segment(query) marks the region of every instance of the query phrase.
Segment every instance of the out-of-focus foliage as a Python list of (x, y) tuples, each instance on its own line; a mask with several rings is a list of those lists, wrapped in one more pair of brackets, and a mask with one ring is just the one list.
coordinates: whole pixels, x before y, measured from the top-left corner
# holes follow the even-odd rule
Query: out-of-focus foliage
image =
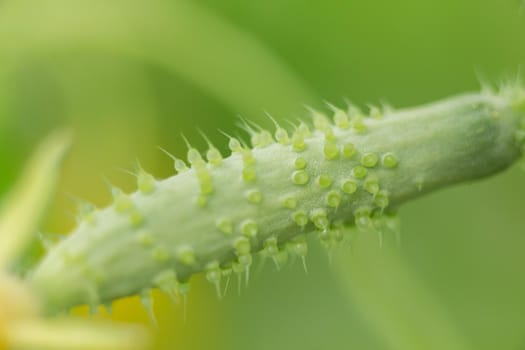
[[(156, 149), (158, 145), (181, 157), (186, 151), (181, 133), (201, 149), (207, 144), (199, 134), (199, 128), (223, 151), (227, 141), (217, 130), (242, 134), (235, 126), (239, 115), (270, 127), (265, 111), (284, 124), (306, 114), (302, 108), (304, 102), (321, 108), (324, 100), (341, 105), (345, 96), (362, 105), (386, 99), (396, 107), (426, 102), (454, 93), (478, 88), (477, 74), (493, 81), (515, 73), (525, 61), (525, 17), (519, 15), (519, 3), (513, 0), (367, 1), (253, 1), (213, 0), (191, 1), (163, 0), (7, 0), (0, 2), (0, 194), (6, 193), (37, 141), (51, 130), (66, 125), (73, 129), (75, 141), (65, 169), (60, 192), (45, 231), (66, 232), (74, 223), (72, 194), (104, 206), (110, 199), (103, 177), (131, 191), (135, 180), (118, 169), (132, 169), (135, 158), (160, 178), (173, 174), (171, 161)], [(389, 300), (389, 293), (428, 293), (457, 333), (476, 349), (516, 349), (525, 346), (525, 274), (523, 202), (525, 195), (525, 176), (516, 167), (493, 179), (433, 194), (401, 209), (403, 243), (398, 254), (414, 288), (383, 285), (356, 286), (362, 294), (370, 287), (380, 300)], [(182, 323), (182, 305), (172, 307), (165, 296), (156, 296), (156, 307), (159, 324), (158, 348), (291, 349), (345, 348), (392, 349), (392, 343), (374, 320), (379, 309), (366, 307), (375, 300), (352, 297), (341, 287), (339, 269), (331, 268), (327, 255), (312, 238), (307, 277), (298, 262), (277, 273), (270, 264), (254, 274), (250, 284), (238, 297), (232, 287), (225, 299), (217, 302), (213, 289), (197, 277), (192, 281), (187, 324)], [(148, 323), (148, 318), (135, 297), (114, 304), (113, 319)], [(396, 312), (385, 312), (395, 325), (414, 318), (394, 315), (413, 310), (410, 294), (402, 298), (392, 297)], [(381, 280), (377, 265), (360, 263), (361, 277), (369, 273)], [(417, 317), (432, 319), (437, 311), (432, 307), (418, 310)], [(346, 276), (346, 288), (360, 279)], [(394, 284), (388, 273), (385, 269), (385, 280)]]
[(13, 265), (34, 239), (34, 232), (38, 230), (38, 226), (44, 215), (57, 185), (60, 166), (70, 142), (70, 138), (67, 132), (63, 131), (52, 135), (42, 144), (25, 171), (24, 175), (18, 182), (15, 188), (11, 190), (8, 197), (0, 208), (0, 269), (5, 269)]

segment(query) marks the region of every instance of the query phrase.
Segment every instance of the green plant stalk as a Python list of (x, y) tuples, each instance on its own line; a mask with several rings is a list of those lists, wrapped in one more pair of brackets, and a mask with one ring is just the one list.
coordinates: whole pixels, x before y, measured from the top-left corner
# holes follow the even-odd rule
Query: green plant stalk
[(381, 113), (374, 107), (366, 118), (353, 105), (346, 111), (334, 108), (334, 123), (319, 112), (312, 111), (314, 130), (310, 132), (305, 124), (298, 125), (292, 136), (278, 126), (274, 139), (268, 131), (250, 130), (253, 148), (244, 147), (236, 139), (230, 139), (231, 156), (224, 160), (212, 145), (205, 162), (198, 151), (190, 147), (188, 157), (191, 167), (187, 169), (182, 161), (176, 160), (177, 175), (158, 181), (141, 169), (137, 172), (138, 190), (129, 196), (113, 188), (114, 203), (105, 209), (81, 211), (79, 225), (69, 236), (50, 251), (34, 272), (30, 282), (48, 310), (62, 310), (75, 305), (87, 303), (93, 306), (138, 293), (145, 295), (150, 288), (158, 287), (169, 293), (187, 293), (189, 276), (202, 271), (221, 293), (221, 280), (233, 273), (248, 274), (253, 254), (260, 252), (281, 264), (290, 252), (304, 258), (307, 249), (303, 234), (316, 231), (324, 243), (331, 244), (339, 240), (337, 226), (354, 225), (364, 229), (381, 229), (381, 219), (392, 213), (404, 202), (438, 188), (491, 175), (508, 167), (519, 158), (524, 144), (525, 114), (523, 89), (516, 87), (508, 87), (499, 93), (485, 92), (458, 96), (420, 107)]

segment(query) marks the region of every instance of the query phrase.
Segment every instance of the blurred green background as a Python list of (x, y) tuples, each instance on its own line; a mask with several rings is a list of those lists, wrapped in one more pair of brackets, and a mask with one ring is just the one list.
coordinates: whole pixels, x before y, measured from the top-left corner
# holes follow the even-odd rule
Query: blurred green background
[[(5, 194), (36, 144), (50, 131), (66, 125), (74, 130), (75, 143), (65, 167), (62, 184), (44, 230), (63, 233), (73, 228), (74, 201), (69, 199), (70, 194), (103, 206), (110, 202), (104, 177), (128, 191), (134, 190), (134, 179), (119, 169), (132, 169), (136, 160), (161, 179), (174, 173), (171, 161), (156, 148), (160, 146), (181, 157), (186, 153), (181, 133), (202, 150), (207, 143), (199, 134), (200, 129), (225, 153), (227, 140), (218, 130), (237, 135), (238, 115), (271, 127), (266, 111), (282, 123), (306, 115), (303, 104), (322, 108), (325, 100), (342, 106), (345, 96), (363, 106), (385, 100), (397, 107), (415, 105), (479, 87), (478, 74), (492, 82), (514, 75), (525, 61), (525, 16), (520, 14), (519, 0), (365, 0), (309, 2), (293, 0), (240, 1), (228, 0), (175, 1), (171, 0), (5, 0), (0, 2), (0, 195)], [(328, 256), (312, 236), (306, 276), (298, 262), (277, 273), (270, 263), (259, 271), (239, 297), (232, 287), (225, 299), (217, 301), (213, 289), (199, 276), (193, 277), (186, 324), (183, 320), (182, 305), (172, 305), (166, 297), (157, 294), (155, 302), (159, 326), (156, 349), (525, 349), (525, 220), (524, 215), (525, 175), (517, 167), (485, 181), (444, 190), (411, 203), (401, 209), (403, 246), (379, 249), (376, 238), (367, 237), (330, 263)], [(135, 297), (116, 302), (112, 314), (94, 316), (148, 324), (147, 315)]]

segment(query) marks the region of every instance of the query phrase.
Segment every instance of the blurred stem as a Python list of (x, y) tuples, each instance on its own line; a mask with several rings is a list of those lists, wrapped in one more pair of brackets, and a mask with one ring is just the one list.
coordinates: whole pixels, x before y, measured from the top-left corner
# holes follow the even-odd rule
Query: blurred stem
[(250, 35), (203, 8), (192, 2), (159, 0), (147, 2), (111, 1), (68, 1), (56, 0), (43, 2), (37, 1), (11, 1), (3, 5), (0, 15), (0, 37), (4, 50), (14, 57), (23, 57), (50, 52), (54, 54), (70, 50), (84, 50), (116, 53), (157, 64), (186, 79), (229, 107), (234, 111), (252, 119), (261, 118), (265, 109), (279, 115), (293, 115), (302, 104), (313, 101), (312, 94), (305, 86), (304, 82), (293, 74), (279, 58)]
[(335, 272), (339, 278), (349, 304), (360, 311), (368, 323), (392, 350), (466, 350), (472, 348), (456, 328), (447, 312), (431, 293), (420, 282), (403, 260), (399, 253), (399, 249), (386, 245), (380, 249), (376, 236), (370, 232), (366, 232), (361, 235), (352, 255), (345, 252), (337, 255), (334, 261)]
[(54, 193), (58, 180), (60, 165), (70, 142), (70, 136), (68, 132), (63, 131), (50, 135), (40, 146), (25, 170), (23, 175), (4, 203), (3, 209), (0, 213), (0, 269), (13, 262), (29, 244), (34, 236), (37, 226), (42, 218)]

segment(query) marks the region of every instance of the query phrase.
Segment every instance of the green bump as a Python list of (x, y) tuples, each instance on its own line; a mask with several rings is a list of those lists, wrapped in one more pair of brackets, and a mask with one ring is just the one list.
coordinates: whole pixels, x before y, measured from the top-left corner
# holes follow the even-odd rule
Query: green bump
[(255, 182), (256, 178), (255, 168), (250, 166), (248, 167), (243, 168), (242, 173), (242, 179), (246, 182), (251, 182), (249, 183)]
[(233, 233), (233, 225), (231, 221), (231, 220), (224, 218), (220, 219), (216, 222), (216, 227), (223, 233), (229, 235)]
[(153, 284), (157, 286), (162, 290), (166, 292), (167, 291), (172, 289), (176, 284), (176, 275), (174, 271), (170, 270), (164, 270), (159, 273), (153, 278)]
[(242, 255), (246, 255), (251, 253), (251, 245), (249, 239), (246, 237), (238, 237), (234, 242), (234, 247), (236, 251), (237, 255), (241, 256)]
[(279, 251), (279, 250), (276, 237), (269, 237), (264, 243), (264, 248), (270, 257), (276, 255)]
[(284, 145), (286, 145), (290, 143), (288, 132), (284, 129), (280, 127), (278, 127), (275, 133), (275, 138), (279, 144)]
[(338, 191), (332, 190), (334, 191), (330, 191), (326, 196), (326, 201), (328, 206), (334, 208), (340, 207), (339, 206), (341, 202), (341, 195)]
[(155, 180), (153, 176), (144, 172), (140, 172), (137, 179), (138, 189), (141, 193), (145, 194), (149, 194), (153, 192), (155, 188)]
[(324, 209), (318, 208), (320, 209), (314, 209), (311, 213), (310, 217), (315, 226), (319, 229), (323, 230), (328, 228), (329, 222), (328, 220), (326, 211)]
[(304, 270), (306, 272), (308, 271), (306, 263), (306, 256), (308, 252), (308, 247), (305, 239), (302, 235), (297, 237), (291, 242), (289, 246), (292, 253), (300, 257), (301, 258)]
[(194, 249), (188, 246), (182, 246), (177, 249), (176, 253), (176, 257), (178, 261), (185, 265), (190, 266), (194, 264), (195, 264), (196, 260), (195, 253)]
[(312, 118), (314, 127), (318, 130), (323, 131), (326, 129), (330, 128), (330, 124), (326, 116), (323, 114), (319, 112), (312, 110)]
[(321, 243), (328, 248), (330, 248), (332, 245), (332, 230), (324, 230), (318, 233), (318, 237)]
[(332, 178), (330, 175), (326, 174), (321, 174), (317, 179), (317, 183), (320, 188), (327, 188), (331, 186), (333, 182)]
[(276, 254), (273, 255), (273, 259), (275, 264), (276, 265), (278, 270), (285, 266), (288, 261), (289, 256), (288, 251), (284, 250), (278, 250)]
[(222, 277), (227, 277), (228, 279), (231, 275), (233, 271), (232, 268), (232, 263), (229, 263), (224, 266), (221, 266)]
[(306, 168), (307, 163), (305, 159), (306, 158), (301, 157), (297, 157), (294, 161), (294, 167), (298, 170), (302, 170)]
[(184, 296), (186, 296), (189, 294), (190, 288), (190, 283), (188, 282), (182, 282), (178, 281), (176, 285), (176, 289), (178, 293)]
[(220, 267), (218, 261), (213, 261), (208, 264), (207, 264), (205, 268), (206, 272), (205, 276), (208, 281), (214, 284), (220, 283), (221, 273)]
[(179, 173), (186, 171), (189, 169), (184, 161), (180, 159), (175, 159), (174, 164), (175, 170)]
[(362, 118), (362, 112), (359, 107), (350, 102), (348, 104), (347, 116), (348, 115), (352, 122), (355, 118)]
[(246, 196), (246, 197), (250, 203), (255, 204), (260, 204), (262, 201), (262, 194), (260, 190), (254, 189), (255, 190), (251, 190), (247, 191)]
[(293, 209), (297, 206), (297, 202), (295, 198), (290, 196), (283, 198), (283, 205), (284, 207), (289, 209)]
[(376, 153), (365, 153), (361, 158), (360, 162), (361, 162), (362, 165), (369, 168), (374, 167), (377, 165), (379, 159)]
[(341, 227), (339, 227), (334, 230), (332, 230), (331, 234), (334, 240), (339, 243), (343, 241), (344, 239), (344, 235), (343, 231)]
[(367, 216), (371, 216), (371, 212), (372, 212), (371, 208), (367, 206), (361, 206), (354, 211), (354, 216), (358, 217)]
[(138, 234), (136, 239), (139, 244), (145, 247), (147, 247), (151, 246), (153, 242), (153, 238), (151, 234), (147, 232), (142, 232)]
[(257, 223), (254, 220), (248, 219), (241, 223), (241, 231), (243, 235), (252, 238), (256, 236), (258, 232), (258, 227)]
[(382, 163), (384, 167), (389, 168), (395, 168), (398, 164), (398, 160), (395, 154), (388, 152), (389, 153), (385, 153), (382, 158)]
[(370, 117), (375, 119), (379, 119), (383, 117), (381, 110), (376, 106), (371, 106), (370, 109)]
[(358, 165), (359, 166), (355, 166), (352, 170), (352, 175), (356, 178), (360, 179), (365, 178), (368, 172), (367, 169), (363, 167)]
[(131, 225), (135, 227), (140, 226), (144, 221), (144, 219), (142, 215), (139, 211), (135, 210), (131, 212), (129, 217)]
[(192, 148), (191, 147), (188, 151), (187, 158), (189, 163), (194, 166), (196, 167), (203, 166), (205, 163), (201, 155), (196, 149)]
[(271, 134), (266, 130), (264, 130), (259, 133), (254, 133), (251, 138), (251, 140), (253, 147), (257, 147), (262, 148), (267, 146), (273, 143), (273, 139)]
[(207, 159), (209, 163), (215, 166), (218, 166), (222, 164), (223, 159), (221, 154), (216, 148), (212, 147), (207, 151)]
[(79, 203), (79, 212), (78, 217), (79, 221), (84, 221), (89, 224), (91, 225), (95, 224), (95, 214), (96, 210), (95, 206), (89, 203), (84, 202), (80, 202), (82, 203)]
[(303, 134), (299, 133), (300, 132), (295, 132), (292, 136), (292, 141), (291, 139), (292, 145), (292, 149), (297, 152), (301, 152), (305, 150), (306, 148), (306, 143), (305, 143)]
[(196, 174), (199, 181), (202, 182), (211, 181), (211, 175), (207, 168), (203, 167), (201, 167), (196, 169)]
[(166, 248), (162, 247), (157, 247), (153, 252), (154, 259), (158, 262), (166, 262), (170, 259), (170, 255), (168, 250)]
[(352, 194), (356, 192), (358, 187), (358, 185), (356, 181), (349, 179), (347, 179), (342, 183), (341, 187), (343, 191), (344, 192), (348, 194)]
[(247, 165), (251, 165), (255, 164), (255, 159), (253, 153), (251, 149), (243, 149), (241, 153), (242, 155), (243, 161), (245, 166)]
[(339, 152), (338, 148), (336, 144), (332, 142), (329, 142), (325, 144), (323, 150), (324, 155), (327, 160), (332, 160), (337, 158), (339, 154)]
[(308, 183), (309, 179), (309, 174), (305, 171), (301, 170), (299, 171), (295, 171), (292, 175), (292, 179), (294, 184), (299, 185), (304, 185)]
[(306, 241), (302, 240), (298, 240), (293, 242), (292, 243), (292, 251), (297, 255), (301, 257), (305, 257), (306, 256), (308, 251), (308, 247)]
[(367, 128), (365, 124), (362, 116), (355, 116), (357, 117), (353, 118), (351, 122), (353, 130), (355, 130), (356, 133), (361, 134), (365, 133), (367, 130)]
[(372, 224), (371, 214), (371, 210), (368, 206), (364, 206), (359, 208), (354, 212), (354, 214), (356, 226), (360, 229), (364, 230), (372, 228), (373, 222)]
[(343, 111), (339, 109), (337, 109), (334, 115), (334, 122), (337, 127), (343, 130), (349, 129), (350, 127), (350, 121), (347, 114)]
[(199, 184), (200, 189), (203, 194), (209, 194), (213, 193), (214, 189), (213, 184), (211, 181), (204, 181)]
[(251, 143), (254, 148), (260, 146), (261, 141), (261, 137), (260, 133), (256, 132), (251, 135)]
[(363, 184), (363, 188), (368, 192), (372, 194), (376, 194), (379, 190), (379, 181), (377, 177), (373, 176), (366, 178)]
[(113, 191), (114, 205), (115, 210), (120, 213), (125, 212), (132, 208), (133, 207), (133, 203), (130, 197), (119, 190), (118, 189), (114, 189)]
[(304, 137), (308, 137), (311, 136), (311, 132), (309, 128), (305, 123), (301, 122), (298, 128), (297, 127), (297, 132)]
[(208, 199), (206, 195), (202, 194), (201, 194), (196, 197), (196, 204), (201, 208), (207, 207), (206, 206), (208, 202)]
[(260, 134), (260, 146), (258, 147), (265, 147), (272, 144), (274, 142), (273, 138), (271, 134), (268, 130), (262, 130)]
[(246, 271), (246, 267), (247, 268), (252, 264), (253, 260), (251, 254), (244, 254), (246, 255), (241, 255), (238, 257), (238, 261), (243, 271)]
[(354, 156), (357, 152), (357, 150), (354, 144), (349, 142), (343, 145), (342, 151), (343, 157), (348, 159), (354, 157)]
[[(156, 318), (153, 309), (153, 301), (151, 289), (144, 289), (139, 292), (139, 294), (140, 302), (143, 308), (147, 311), (149, 318), (150, 322), (154, 323), (156, 322)], [(154, 282), (155, 284), (155, 279)]]
[(329, 128), (327, 128), (323, 131), (325, 138), (326, 141), (334, 142), (336, 139), (336, 137), (334, 131), (330, 126)]
[(236, 139), (234, 138), (230, 138), (228, 145), (229, 149), (233, 152), (239, 152), (242, 150), (242, 146), (240, 142)]
[(385, 190), (380, 190), (374, 197), (374, 202), (378, 207), (382, 209), (386, 208), (389, 204), (389, 192)]
[(293, 213), (292, 216), (293, 221), (299, 226), (302, 227), (306, 226), (308, 222), (308, 217), (305, 211), (301, 210), (300, 210)]

